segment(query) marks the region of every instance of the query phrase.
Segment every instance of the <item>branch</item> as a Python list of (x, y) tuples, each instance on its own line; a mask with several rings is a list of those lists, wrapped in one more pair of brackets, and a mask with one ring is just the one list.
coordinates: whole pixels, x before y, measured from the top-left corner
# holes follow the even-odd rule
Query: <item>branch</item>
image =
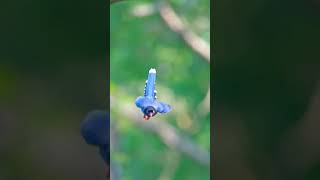
[(182, 21), (180, 17), (176, 14), (172, 7), (167, 3), (163, 1), (161, 1), (159, 9), (160, 15), (169, 28), (173, 31), (180, 35), (185, 42), (189, 46), (204, 59), (208, 62), (210, 63), (210, 45), (204, 40), (191, 31), (189, 29)]
[(201, 115), (203, 116), (208, 114), (210, 111), (210, 86), (208, 89), (205, 97), (198, 106), (197, 109), (197, 110), (200, 114)]
[[(160, 4), (159, 11), (162, 18), (169, 28), (174, 32), (175, 32), (180, 35), (187, 45), (190, 47), (198, 54), (209, 63), (210, 63), (210, 45), (204, 40), (191, 31), (189, 29), (182, 21), (180, 17), (178, 16), (170, 5), (164, 1), (163, 0)], [(210, 88), (209, 88), (205, 97), (199, 105), (198, 107), (198, 111), (202, 115), (204, 115), (210, 112)]]
[[(110, 122), (111, 126), (110, 137), (111, 151), (109, 152), (113, 152), (113, 151), (117, 152), (121, 151), (121, 149), (118, 138), (118, 128), (115, 120)], [(111, 163), (110, 168), (111, 175), (109, 176), (114, 180), (120, 180), (123, 170), (121, 166), (115, 161), (111, 159), (110, 162)]]
[[(122, 110), (121, 114), (129, 120), (133, 121), (137, 125), (159, 136), (160, 139), (169, 147), (173, 149), (181, 152), (197, 161), (201, 164), (205, 166), (210, 167), (210, 156), (209, 152), (201, 148), (190, 140), (178, 133), (178, 131), (164, 120), (158, 121), (160, 120), (154, 121), (156, 120), (144, 121), (141, 116), (141, 115), (137, 110), (130, 107), (125, 103), (121, 103), (121, 102), (116, 100), (115, 97), (111, 97), (112, 102), (111, 103), (111, 109), (118, 109)], [(127, 111), (123, 111), (124, 108)]]

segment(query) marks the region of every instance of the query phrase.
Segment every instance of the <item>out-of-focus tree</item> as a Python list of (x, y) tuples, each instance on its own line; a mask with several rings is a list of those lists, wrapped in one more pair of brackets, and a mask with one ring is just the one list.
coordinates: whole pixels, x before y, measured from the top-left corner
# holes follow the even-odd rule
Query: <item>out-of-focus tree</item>
[[(111, 122), (112, 126), (111, 133), (117, 134), (111, 138), (111, 164), (115, 177), (121, 177), (121, 179), (157, 179), (161, 180), (170, 179), (209, 179), (210, 155), (210, 113), (207, 108), (210, 104), (205, 100), (208, 94), (210, 76), (210, 55), (208, 50), (210, 43), (210, 26), (209, 7), (210, 1), (138, 1), (127, 0), (112, 4), (110, 13), (111, 27), (110, 60), (111, 78)], [(148, 121), (144, 121), (141, 112), (134, 104), (135, 98), (143, 94), (143, 89), (149, 68), (157, 68), (157, 82), (156, 86), (158, 98), (170, 104), (174, 110), (166, 115), (158, 115)], [(207, 106), (203, 106), (204, 101)]]

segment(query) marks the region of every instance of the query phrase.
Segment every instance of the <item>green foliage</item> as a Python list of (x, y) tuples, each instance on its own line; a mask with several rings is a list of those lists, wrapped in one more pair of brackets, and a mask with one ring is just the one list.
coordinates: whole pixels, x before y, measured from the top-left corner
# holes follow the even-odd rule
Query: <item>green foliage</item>
[[(157, 4), (152, 1), (125, 1), (120, 3), (112, 5), (110, 15), (110, 38), (110, 59), (111, 97), (126, 104), (128, 108), (133, 108), (143, 121), (142, 114), (134, 105), (135, 98), (143, 94), (143, 89), (149, 68), (157, 68), (157, 82), (158, 98), (171, 104), (173, 108), (172, 112), (166, 115), (159, 115), (150, 121), (166, 121), (178, 129), (184, 135), (209, 152), (210, 124), (209, 115), (201, 116), (196, 109), (204, 98), (209, 87), (210, 73), (209, 64), (188, 47), (182, 39), (165, 25), (159, 14), (155, 11), (147, 16), (139, 17), (134, 15), (133, 10), (142, 5), (146, 5), (151, 8)], [(117, 151), (112, 151), (111, 156), (123, 169), (122, 178), (127, 180), (174, 179), (209, 179), (209, 168), (203, 166), (189, 157), (166, 146), (157, 135), (145, 131), (137, 126), (120, 113), (126, 109), (111, 109), (111, 122), (117, 124), (119, 136), (118, 143), (121, 150)], [(172, 2), (173, 7), (193, 31), (209, 42), (210, 35), (210, 25), (201, 26), (202, 21), (209, 22), (209, 1), (191, 1), (177, 0)], [(175, 156), (176, 166), (166, 175), (166, 169), (171, 164), (167, 157)]]

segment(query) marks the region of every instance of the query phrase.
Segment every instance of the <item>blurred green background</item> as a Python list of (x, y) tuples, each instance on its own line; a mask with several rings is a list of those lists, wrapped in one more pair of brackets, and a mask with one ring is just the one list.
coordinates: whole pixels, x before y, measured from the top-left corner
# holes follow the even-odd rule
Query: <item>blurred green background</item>
[[(111, 179), (136, 180), (149, 180), (153, 179), (164, 180), (174, 179), (181, 180), (209, 179), (210, 174), (208, 165), (203, 165), (189, 156), (174, 148), (170, 148), (157, 133), (153, 133), (142, 127), (144, 123), (155, 123), (159, 122), (168, 124), (175, 128), (180, 135), (188, 139), (198, 147), (209, 153), (210, 147), (210, 113), (208, 109), (202, 108), (200, 104), (204, 99), (210, 84), (210, 64), (192, 50), (178, 34), (170, 30), (159, 14), (158, 8), (161, 1), (132, 1), (128, 0), (110, 5), (110, 75), (111, 115), (111, 133), (116, 135), (112, 139), (111, 156), (113, 173)], [(210, 0), (196, 1), (175, 0), (168, 2), (187, 26), (209, 44), (210, 40)], [(144, 86), (150, 68), (157, 68), (157, 79), (156, 86), (158, 99), (170, 104), (173, 108), (172, 112), (164, 115), (160, 114), (148, 121), (143, 121), (143, 114), (135, 105), (136, 97), (143, 95)]]
[(14, 180), (18, 179), (31, 180), (37, 180), (104, 179), (104, 163), (100, 156), (97, 149), (86, 144), (80, 135), (80, 124), (88, 112), (95, 109), (107, 109), (106, 101), (108, 96), (106, 82), (107, 20), (106, 1), (88, 1), (80, 0), (76, 2), (72, 1), (49, 1), (37, 0), (32, 2), (22, 1), (0, 1), (0, 17), (1, 21), (0, 36), (0, 166), (0, 180)]

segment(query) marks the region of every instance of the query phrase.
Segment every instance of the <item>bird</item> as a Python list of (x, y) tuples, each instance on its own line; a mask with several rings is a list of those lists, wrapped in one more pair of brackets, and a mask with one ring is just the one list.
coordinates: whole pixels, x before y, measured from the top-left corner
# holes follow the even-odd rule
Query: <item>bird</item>
[(108, 168), (110, 163), (110, 122), (109, 113), (105, 111), (99, 110), (96, 110), (89, 112), (83, 121), (81, 125), (81, 134), (87, 144), (95, 146), (99, 148), (99, 152), (107, 167), (106, 174), (107, 178), (109, 176), (109, 172)]
[(141, 96), (137, 97), (135, 103), (137, 107), (141, 110), (144, 115), (144, 119), (147, 120), (154, 116), (158, 113), (166, 113), (170, 112), (172, 108), (169, 104), (162, 102), (158, 101), (156, 96), (157, 92), (155, 88), (156, 76), (156, 70), (155, 68), (151, 68), (148, 74), (148, 78), (145, 83), (144, 94), (144, 96)]

